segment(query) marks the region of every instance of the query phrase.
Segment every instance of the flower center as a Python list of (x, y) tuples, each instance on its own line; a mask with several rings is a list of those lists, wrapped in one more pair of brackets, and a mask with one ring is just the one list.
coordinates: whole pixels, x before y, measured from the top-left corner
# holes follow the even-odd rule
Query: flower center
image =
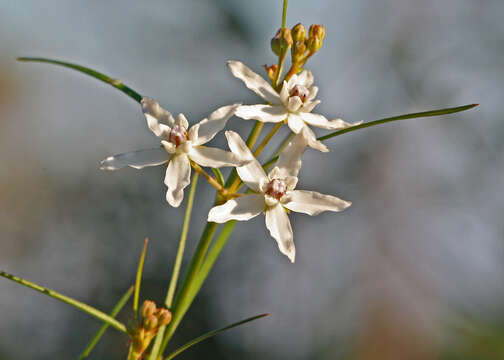
[(290, 97), (297, 96), (300, 98), (303, 103), (305, 102), (309, 94), (309, 90), (304, 86), (300, 85), (295, 85), (290, 92)]
[(169, 141), (177, 146), (181, 145), (187, 141), (187, 133), (186, 129), (179, 125), (175, 125), (171, 130), (169, 136)]
[(273, 179), (268, 183), (267, 188), (265, 193), (277, 199), (278, 200), (284, 195), (287, 190), (287, 187), (285, 181), (280, 179)]

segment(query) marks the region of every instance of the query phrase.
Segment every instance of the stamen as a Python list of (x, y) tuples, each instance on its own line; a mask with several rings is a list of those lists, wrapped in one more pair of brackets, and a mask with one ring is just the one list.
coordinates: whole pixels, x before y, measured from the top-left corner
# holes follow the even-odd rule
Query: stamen
[(267, 188), (265, 193), (277, 199), (278, 200), (284, 195), (287, 190), (287, 187), (285, 181), (280, 179), (273, 179), (268, 183)]
[(175, 125), (171, 130), (169, 136), (169, 141), (177, 146), (181, 145), (187, 141), (187, 133), (186, 129), (179, 125)]
[(305, 102), (309, 94), (309, 90), (304, 86), (300, 85), (295, 85), (290, 92), (290, 97), (297, 96), (300, 98), (303, 103)]

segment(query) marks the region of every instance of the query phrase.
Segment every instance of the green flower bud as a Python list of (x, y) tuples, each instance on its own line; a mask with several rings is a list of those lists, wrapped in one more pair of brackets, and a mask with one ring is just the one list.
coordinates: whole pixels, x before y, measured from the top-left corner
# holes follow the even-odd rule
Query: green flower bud
[(143, 318), (146, 318), (152, 315), (156, 312), (157, 308), (155, 302), (149, 300), (145, 300), (142, 306), (141, 314)]
[(322, 46), (322, 40), (317, 36), (313, 36), (308, 39), (306, 45), (309, 51), (313, 53), (319, 50)]
[(271, 47), (273, 52), (278, 56), (280, 56), (281, 52), (286, 50), (292, 46), (293, 42), (291, 31), (288, 27), (284, 29), (279, 29), (277, 33), (273, 39), (272, 37), (271, 43)]
[(160, 309), (158, 312), (158, 321), (160, 326), (168, 325), (171, 321), (172, 317), (172, 313), (167, 309)]
[(153, 330), (157, 328), (158, 324), (158, 318), (152, 314), (144, 319), (144, 328), (147, 330)]
[(300, 42), (304, 40), (306, 36), (306, 30), (305, 26), (300, 23), (297, 23), (292, 29), (291, 34), (292, 32), (292, 37), (295, 43), (296, 42)]
[(325, 27), (322, 25), (314, 24), (310, 26), (309, 33), (310, 38), (313, 37), (317, 36), (321, 41), (324, 40), (325, 36)]
[(292, 49), (292, 59), (293, 63), (297, 63), (301, 61), (304, 57), (305, 54), (307, 50), (306, 41), (302, 41), (294, 46)]

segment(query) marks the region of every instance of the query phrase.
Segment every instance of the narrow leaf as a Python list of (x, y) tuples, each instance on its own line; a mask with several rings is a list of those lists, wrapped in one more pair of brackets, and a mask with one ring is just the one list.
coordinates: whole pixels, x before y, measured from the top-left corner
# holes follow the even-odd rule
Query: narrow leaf
[[(80, 356), (78, 360), (82, 360), (86, 359), (97, 344), (109, 326), (110, 324), (104, 323), (97, 332), (86, 347)], [(115, 318), (117, 315), (126, 304), (129, 299), (133, 293), (134, 286), (131, 286), (127, 291), (121, 298), (114, 307), (110, 314), (111, 318)]]
[(197, 344), (222, 332), (244, 324), (264, 317), (269, 316), (269, 313), (258, 315), (241, 321), (219, 329), (206, 333), (199, 337), (192, 340), (176, 350), (167, 356), (164, 360), (170, 360), (172, 359), (184, 351)]
[(120, 331), (124, 333), (128, 333), (125, 325), (108, 315), (97, 309), (79, 301), (29, 281), (23, 279), (14, 275), (10, 274), (0, 270), (0, 276), (37, 291), (42, 293), (48, 296), (68, 304), (100, 320), (107, 323), (111, 326)]
[(16, 60), (23, 62), (36, 62), (47, 63), (67, 67), (86, 74), (110, 85), (121, 91), (136, 101), (140, 103), (142, 98), (142, 96), (132, 89), (124, 84), (123, 84), (121, 80), (112, 78), (106, 75), (99, 72), (86, 67), (75, 64), (52, 59), (45, 58), (29, 57), (20, 57)]
[(437, 110), (406, 114), (382, 119), (364, 123), (354, 126), (343, 129), (318, 138), (321, 141), (350, 132), (361, 129), (378, 125), (389, 122), (408, 119), (425, 117), (429, 117), (445, 115), (465, 111), (475, 107), (480, 104), (469, 104), (471, 105), (466, 105), (452, 108), (448, 108)]
[(211, 169), (220, 185), (225, 186), (225, 181), (222, 172), (217, 168), (211, 168)]
[(144, 245), (140, 258), (139, 262), (136, 276), (135, 289), (134, 295), (133, 308), (134, 315), (136, 318), (138, 311), (139, 298), (140, 292), (141, 282), (143, 270), (149, 239), (147, 237), (144, 241)]

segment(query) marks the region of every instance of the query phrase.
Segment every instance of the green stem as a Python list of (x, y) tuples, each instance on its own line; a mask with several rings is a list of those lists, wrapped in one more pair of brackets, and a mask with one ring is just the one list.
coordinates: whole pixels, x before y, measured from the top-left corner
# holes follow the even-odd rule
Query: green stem
[(191, 304), (194, 297), (189, 296), (192, 294), (191, 288), (197, 275), (215, 233), (219, 224), (208, 221), (201, 237), (182, 285), (175, 299), (173, 311), (173, 317), (171, 322), (168, 326), (161, 347), (160, 353), (162, 354), (168, 343), (186, 312)]
[(133, 304), (133, 311), (135, 318), (138, 316), (138, 308), (140, 291), (142, 275), (147, 249), (149, 239), (147, 237), (144, 241), (144, 244), (139, 263), (137, 270), (135, 285), (134, 297)]
[(286, 20), (287, 6), (288, 0), (284, 0), (283, 3), (282, 20), (282, 26), (281, 24), (282, 30), (284, 29), (286, 24)]
[(61, 301), (74, 307), (106, 323), (123, 333), (127, 333), (126, 326), (112, 317), (99, 310), (79, 301), (51, 290), (47, 288), (0, 270), (0, 276), (37, 291), (55, 299)]
[[(89, 343), (81, 354), (78, 360), (82, 360), (86, 359), (97, 344), (109, 326), (109, 323), (104, 323)], [(134, 286), (131, 286), (126, 293), (125, 293), (114, 307), (110, 314), (111, 317), (115, 318), (117, 315), (126, 304), (130, 298), (133, 293)]]
[(35, 62), (46, 63), (63, 66), (69, 68), (73, 69), (86, 74), (104, 82), (112, 86), (121, 91), (136, 101), (140, 103), (142, 99), (142, 96), (132, 89), (124, 84), (123, 84), (121, 80), (112, 78), (106, 75), (99, 72), (86, 67), (71, 63), (62, 61), (45, 58), (29, 57), (20, 57), (16, 60), (23, 62)]

